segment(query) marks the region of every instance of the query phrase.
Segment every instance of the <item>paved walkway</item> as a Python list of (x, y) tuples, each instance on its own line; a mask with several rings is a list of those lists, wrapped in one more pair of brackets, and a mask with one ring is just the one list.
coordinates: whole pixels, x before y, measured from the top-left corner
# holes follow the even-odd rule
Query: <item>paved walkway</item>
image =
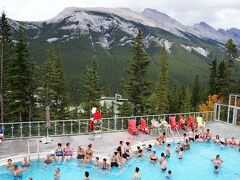
[[(39, 148), (40, 152), (47, 152), (52, 151), (58, 142), (61, 142), (64, 146), (68, 142), (70, 142), (72, 146), (76, 149), (79, 144), (85, 147), (90, 143), (94, 144), (93, 145), (94, 152), (98, 154), (109, 156), (118, 145), (120, 140), (129, 141), (132, 145), (141, 142), (155, 138), (149, 135), (141, 134), (137, 136), (130, 135), (128, 132), (114, 132), (112, 133), (104, 133), (102, 140), (99, 139), (95, 141), (93, 140), (92, 136), (88, 135), (70, 136), (54, 137), (51, 139), (55, 140), (50, 144), (45, 144), (39, 143)], [(30, 152), (32, 153), (37, 152), (37, 148), (36, 144), (39, 139), (23, 139), (21, 140), (7, 140), (0, 143), (0, 159), (5, 158), (11, 156), (22, 154), (28, 154), (28, 141), (30, 144)], [(212, 122), (207, 124), (206, 128), (209, 128), (212, 132), (214, 136), (218, 134), (220, 137), (224, 137), (228, 138), (235, 137), (236, 139), (240, 139), (240, 128), (236, 126), (231, 125), (218, 122)]]

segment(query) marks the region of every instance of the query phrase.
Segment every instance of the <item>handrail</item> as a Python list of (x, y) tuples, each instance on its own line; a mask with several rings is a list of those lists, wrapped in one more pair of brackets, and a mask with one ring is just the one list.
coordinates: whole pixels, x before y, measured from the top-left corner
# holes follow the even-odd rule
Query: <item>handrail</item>
[[(48, 131), (50, 137), (58, 136), (88, 134), (89, 132), (89, 123), (90, 119), (68, 119), (64, 120), (56, 120), (50, 121), (50, 128), (47, 129), (45, 125), (46, 125), (45, 121), (16, 122), (6, 123), (1, 124), (3, 128), (5, 139), (16, 139), (38, 137), (42, 137), (46, 136)], [(103, 132), (122, 131), (127, 130), (128, 126), (128, 119), (146, 119), (147, 125), (150, 125), (153, 118), (158, 120), (164, 118), (168, 121), (169, 116), (178, 116), (182, 115), (186, 118), (187, 116), (191, 115), (195, 118), (198, 116), (204, 116), (208, 120), (213, 120), (214, 111), (206, 111), (204, 112), (193, 112), (177, 113), (173, 113), (153, 115), (130, 116), (124, 117), (120, 117), (102, 118), (103, 125), (102, 123)]]

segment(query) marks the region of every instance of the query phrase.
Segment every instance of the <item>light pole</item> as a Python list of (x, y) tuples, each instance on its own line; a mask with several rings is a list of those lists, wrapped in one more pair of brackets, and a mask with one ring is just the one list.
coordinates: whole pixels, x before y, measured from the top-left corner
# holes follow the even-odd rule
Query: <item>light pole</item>
[(19, 118), (20, 122), (22, 122), (22, 117), (21, 108), (22, 110), (21, 104), (21, 100), (16, 100), (15, 102), (20, 104)]

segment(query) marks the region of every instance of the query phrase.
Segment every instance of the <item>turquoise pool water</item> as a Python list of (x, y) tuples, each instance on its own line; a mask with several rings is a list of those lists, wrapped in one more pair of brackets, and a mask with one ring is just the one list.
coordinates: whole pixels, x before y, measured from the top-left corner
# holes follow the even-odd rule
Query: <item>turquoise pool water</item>
[[(240, 152), (231, 147), (223, 148), (212, 143), (191, 143), (191, 149), (184, 152), (184, 158), (181, 160), (177, 159), (178, 155), (175, 151), (175, 144), (172, 144), (172, 153), (171, 157), (167, 159), (167, 170), (172, 170), (172, 179), (183, 180), (235, 180), (240, 179)], [(166, 179), (166, 172), (161, 171), (159, 163), (153, 164), (149, 162), (149, 157), (150, 153), (145, 152), (145, 159), (140, 159), (134, 158), (129, 161), (120, 169), (113, 168), (110, 172), (106, 171), (106, 172), (99, 169), (93, 169), (93, 165), (91, 164), (86, 167), (80, 167), (80, 161), (74, 159), (64, 164), (56, 165), (45, 168), (41, 160), (32, 161), (30, 169), (24, 172), (22, 178), (14, 178), (11, 173), (7, 171), (4, 167), (0, 167), (0, 180), (27, 180), (28, 177), (32, 177), (35, 180), (53, 180), (54, 171), (57, 167), (61, 169), (61, 180), (82, 180), (84, 172), (89, 171), (92, 179), (97, 180), (130, 180), (137, 165), (140, 169), (142, 180), (153, 180)], [(220, 154), (224, 162), (221, 167), (218, 175), (213, 172), (213, 166), (210, 161), (216, 154)], [(161, 148), (156, 147), (152, 148), (157, 151), (159, 157), (161, 152), (165, 152), (165, 145)]]

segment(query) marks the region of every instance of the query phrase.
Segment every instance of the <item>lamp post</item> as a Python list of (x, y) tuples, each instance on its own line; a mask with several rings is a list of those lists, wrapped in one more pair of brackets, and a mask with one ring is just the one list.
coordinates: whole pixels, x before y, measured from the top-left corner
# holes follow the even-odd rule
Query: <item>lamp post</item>
[(19, 103), (20, 106), (19, 117), (20, 122), (22, 122), (22, 117), (21, 108), (22, 110), (21, 104), (21, 100), (17, 100), (14, 102)]

